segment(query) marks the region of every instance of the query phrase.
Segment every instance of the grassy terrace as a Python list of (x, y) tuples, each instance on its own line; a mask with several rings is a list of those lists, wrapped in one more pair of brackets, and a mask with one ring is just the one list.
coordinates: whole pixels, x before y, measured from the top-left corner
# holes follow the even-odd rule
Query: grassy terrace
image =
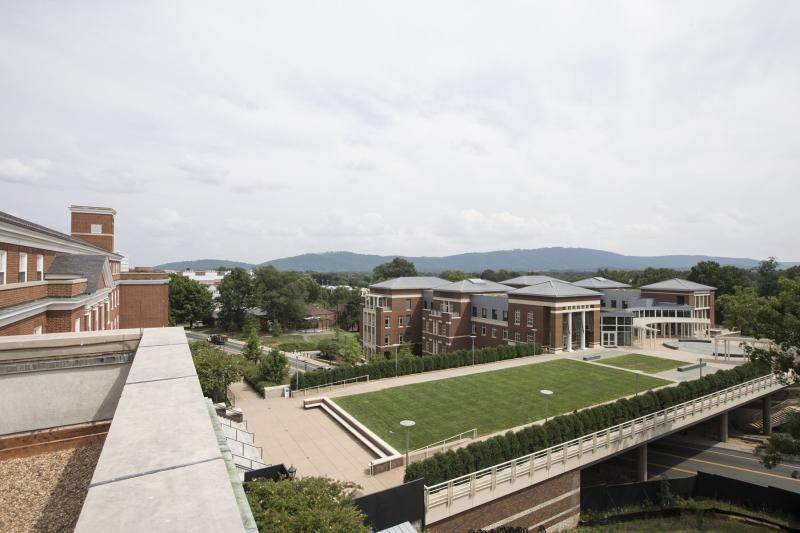
[(674, 369), (687, 364), (687, 363), (670, 359), (638, 354), (627, 354), (597, 361), (596, 362), (600, 364), (622, 368), (629, 370), (639, 370), (646, 373), (652, 374)]
[[(538, 390), (550, 388), (554, 393), (549, 402), (549, 416), (555, 415), (636, 393), (636, 377), (630, 372), (572, 360), (563, 359), (548, 362), (410, 385), (357, 395), (334, 398), (335, 402), (397, 449), (404, 450), (404, 435), (398, 423), (404, 419), (412, 419), (418, 424), (411, 430), (411, 448), (415, 449), (476, 427), (479, 434), (487, 434), (532, 422), (544, 418), (544, 400)], [(665, 385), (668, 381), (648, 376), (639, 376), (639, 391)]]

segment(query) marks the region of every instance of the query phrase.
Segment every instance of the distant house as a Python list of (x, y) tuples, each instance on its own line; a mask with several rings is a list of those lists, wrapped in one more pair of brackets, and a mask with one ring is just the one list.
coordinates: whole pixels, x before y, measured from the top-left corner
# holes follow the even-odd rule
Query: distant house
[(308, 305), (306, 311), (306, 321), (308, 329), (312, 329), (327, 330), (333, 328), (337, 322), (337, 313), (332, 310), (321, 308), (316, 306)]

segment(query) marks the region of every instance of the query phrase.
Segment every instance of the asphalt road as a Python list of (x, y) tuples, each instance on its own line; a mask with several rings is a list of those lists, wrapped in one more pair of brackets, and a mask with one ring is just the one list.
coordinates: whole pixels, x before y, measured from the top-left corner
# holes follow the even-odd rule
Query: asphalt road
[[(294, 356), (288, 352), (286, 355), (290, 368), (296, 369), (300, 371), (312, 371), (321, 368), (326, 368), (329, 366), (309, 358)], [(242, 349), (239, 345), (228, 342), (223, 348), (226, 353), (236, 354), (240, 354)], [(205, 341), (208, 336), (204, 334), (190, 331), (186, 331), (187, 339)]]
[(648, 464), (650, 477), (664, 473), (680, 475), (693, 474), (699, 471), (733, 478), (764, 486), (772, 486), (800, 493), (800, 479), (794, 479), (790, 476), (794, 470), (800, 472), (800, 464), (783, 463), (770, 470), (763, 466), (753, 454), (717, 447), (705, 447), (698, 444), (663, 439), (648, 446)]

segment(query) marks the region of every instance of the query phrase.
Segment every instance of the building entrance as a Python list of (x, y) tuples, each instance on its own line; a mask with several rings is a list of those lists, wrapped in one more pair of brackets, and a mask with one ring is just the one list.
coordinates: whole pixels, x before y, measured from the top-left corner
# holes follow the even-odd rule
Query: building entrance
[(617, 347), (617, 332), (602, 332), (602, 347)]

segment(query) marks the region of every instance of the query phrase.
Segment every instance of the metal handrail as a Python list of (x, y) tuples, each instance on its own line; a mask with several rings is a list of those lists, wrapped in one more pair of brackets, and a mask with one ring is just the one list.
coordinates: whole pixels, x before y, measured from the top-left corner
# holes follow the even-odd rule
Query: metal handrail
[(302, 392), (305, 394), (307, 391), (325, 388), (328, 387), (332, 389), (334, 385), (342, 384), (343, 385), (349, 382), (356, 382), (366, 377), (366, 381), (369, 382), (370, 375), (368, 374), (363, 375), (334, 382), (324, 384), (316, 386), (290, 391), (290, 397), (294, 397), (295, 394)]
[(450, 441), (456, 441), (461, 440), (464, 435), (470, 434), (473, 440), (477, 438), (477, 428), (471, 429), (441, 440), (423, 447), (413, 450), (409, 452), (410, 461), (415, 460), (413, 456), (425, 452), (424, 458), (428, 458), (428, 452), (430, 449), (442, 446), (443, 447)]
[(669, 422), (673, 422), (749, 393), (753, 393), (766, 388), (778, 381), (772, 373), (764, 376), (628, 421), (577, 438), (557, 445), (468, 474), (430, 486), (425, 486), (425, 505), (428, 510), (443, 504), (450, 506), (454, 500), (464, 496), (474, 497), (475, 493), (487, 488), (493, 489), (497, 484), (526, 475), (532, 477), (534, 471), (544, 467), (549, 469), (556, 462), (566, 463), (569, 458), (580, 456), (586, 451), (592, 452), (599, 446), (607, 447), (612, 443), (620, 442), (639, 433), (650, 431)]

